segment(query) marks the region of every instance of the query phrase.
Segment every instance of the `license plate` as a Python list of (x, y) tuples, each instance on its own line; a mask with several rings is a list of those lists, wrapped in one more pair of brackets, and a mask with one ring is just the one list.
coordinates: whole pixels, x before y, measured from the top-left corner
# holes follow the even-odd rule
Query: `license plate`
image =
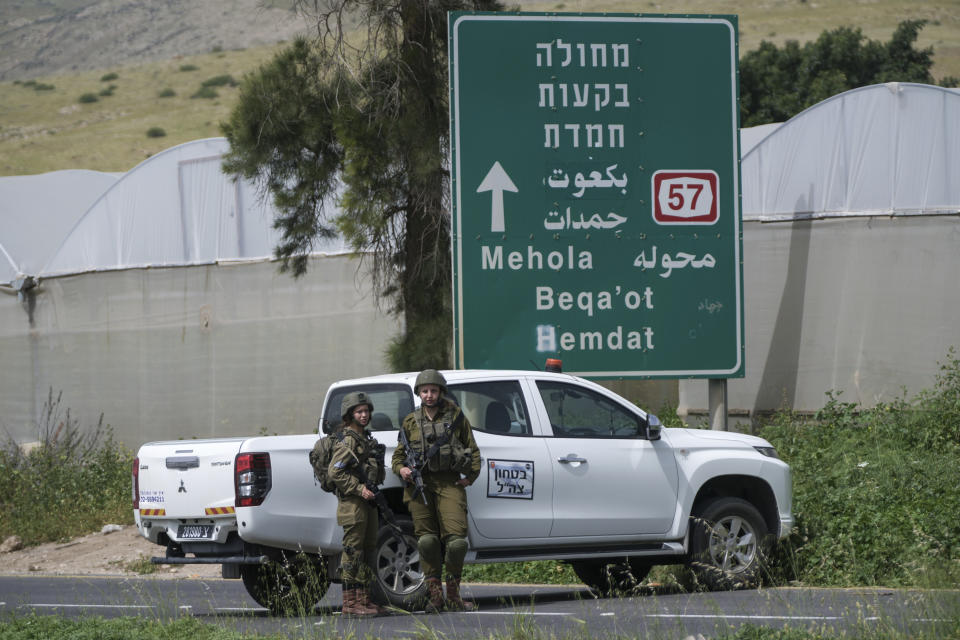
[(211, 539), (213, 536), (213, 525), (179, 525), (177, 535), (179, 539)]

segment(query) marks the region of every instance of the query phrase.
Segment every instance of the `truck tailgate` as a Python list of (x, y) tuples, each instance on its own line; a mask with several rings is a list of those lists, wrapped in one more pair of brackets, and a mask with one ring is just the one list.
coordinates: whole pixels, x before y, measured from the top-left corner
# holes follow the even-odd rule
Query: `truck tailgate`
[(244, 438), (210, 440), (157, 442), (144, 445), (139, 451), (139, 516), (144, 517), (161, 517), (183, 519), (207, 518), (234, 513), (234, 459)]

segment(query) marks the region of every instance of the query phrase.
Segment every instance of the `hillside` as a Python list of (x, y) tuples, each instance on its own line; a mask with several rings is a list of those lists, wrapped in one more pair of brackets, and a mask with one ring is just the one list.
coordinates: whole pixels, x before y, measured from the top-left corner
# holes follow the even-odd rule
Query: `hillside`
[[(9, 0), (0, 4), (0, 175), (20, 175), (72, 168), (124, 171), (165, 148), (193, 139), (220, 135), (219, 125), (236, 101), (236, 81), (269, 59), (278, 45), (298, 32), (309, 32), (309, 25), (289, 10), (292, 1), (234, 0)], [(920, 18), (929, 22), (920, 34), (919, 47), (935, 47), (934, 77), (960, 76), (960, 0), (674, 0), (668, 1), (584, 0), (562, 1), (519, 0), (523, 11), (739, 14), (741, 53), (756, 48), (763, 39), (779, 44), (791, 39), (803, 42), (817, 37), (823, 30), (848, 25), (859, 26), (870, 39), (887, 41), (900, 21)]]

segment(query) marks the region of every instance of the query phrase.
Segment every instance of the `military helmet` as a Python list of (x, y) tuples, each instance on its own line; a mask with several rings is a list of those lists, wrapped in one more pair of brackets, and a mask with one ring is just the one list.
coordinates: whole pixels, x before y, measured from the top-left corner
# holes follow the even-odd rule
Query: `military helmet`
[(341, 415), (345, 423), (350, 423), (352, 420), (352, 412), (357, 406), (364, 405), (368, 405), (371, 415), (374, 410), (374, 406), (368, 394), (362, 391), (348, 393), (344, 398), (341, 405)]
[(447, 384), (445, 378), (438, 370), (432, 369), (426, 369), (417, 376), (415, 383), (414, 392), (419, 394), (419, 387), (422, 385), (431, 384), (440, 387), (441, 394), (445, 394), (447, 391)]

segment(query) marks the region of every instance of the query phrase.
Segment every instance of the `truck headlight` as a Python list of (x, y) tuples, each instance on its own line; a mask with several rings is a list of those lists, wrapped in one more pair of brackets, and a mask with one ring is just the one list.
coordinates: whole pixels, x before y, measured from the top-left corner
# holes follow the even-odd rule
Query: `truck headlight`
[(775, 459), (780, 459), (774, 447), (758, 446), (754, 446), (754, 449), (764, 456), (769, 457)]

